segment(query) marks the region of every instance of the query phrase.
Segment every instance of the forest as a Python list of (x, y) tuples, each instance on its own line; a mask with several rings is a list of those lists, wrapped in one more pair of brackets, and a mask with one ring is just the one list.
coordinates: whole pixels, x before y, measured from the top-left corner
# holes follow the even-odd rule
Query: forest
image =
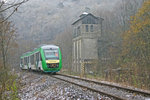
[[(70, 73), (72, 64), (72, 36), (73, 34), (72, 23), (79, 18), (80, 15), (85, 11), (89, 12), (96, 16), (104, 19), (102, 26), (102, 35), (101, 40), (103, 41), (98, 44), (99, 56), (99, 61), (95, 68), (93, 68), (93, 74), (85, 73), (85, 77), (92, 77), (99, 78), (103, 80), (111, 81), (133, 86), (144, 89), (150, 90), (150, 61), (149, 63), (150, 57), (150, 0), (112, 0), (92, 0), (55, 0), (51, 1), (47, 0), (17, 0), (13, 2), (8, 3), (2, 0), (0, 0), (0, 95), (1, 99), (6, 98), (8, 94), (14, 98), (18, 98), (17, 95), (17, 91), (18, 89), (16, 81), (18, 78), (14, 70), (20, 70), (19, 67), (20, 58), (21, 54), (32, 50), (39, 45), (44, 44), (55, 44), (59, 46), (62, 51), (63, 63), (63, 68), (62, 72)], [(7, 93), (2, 97), (5, 90), (13, 92)]]

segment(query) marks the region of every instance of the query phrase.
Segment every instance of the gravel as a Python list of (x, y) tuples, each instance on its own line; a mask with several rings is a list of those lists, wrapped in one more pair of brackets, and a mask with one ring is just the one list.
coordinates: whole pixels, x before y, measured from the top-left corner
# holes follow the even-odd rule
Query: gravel
[(50, 77), (50, 75), (45, 74), (41, 74), (37, 72), (21, 72), (23, 73), (19, 73), (21, 86), (19, 93), (19, 98), (20, 96), (21, 100), (111, 100), (110, 98), (94, 92), (88, 90), (84, 88), (79, 87), (75, 85), (73, 85), (63, 81)]
[(143, 95), (138, 95), (134, 93), (130, 93), (124, 90), (116, 89), (118, 88), (113, 88), (108, 86), (100, 85), (94, 83), (90, 83), (85, 81), (80, 80), (71, 78), (58, 75), (54, 76), (57, 77), (67, 80), (80, 84), (84, 86), (87, 86), (101, 91), (112, 94), (117, 96), (122, 97), (128, 100), (145, 100), (150, 99), (150, 96), (149, 98), (147, 97), (141, 96)]

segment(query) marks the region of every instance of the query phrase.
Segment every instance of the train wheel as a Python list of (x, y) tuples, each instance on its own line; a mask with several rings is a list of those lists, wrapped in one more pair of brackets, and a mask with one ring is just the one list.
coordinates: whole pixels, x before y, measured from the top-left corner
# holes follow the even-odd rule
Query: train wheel
[(39, 71), (41, 71), (41, 68), (39, 66)]
[(31, 68), (27, 69), (30, 71), (31, 71)]

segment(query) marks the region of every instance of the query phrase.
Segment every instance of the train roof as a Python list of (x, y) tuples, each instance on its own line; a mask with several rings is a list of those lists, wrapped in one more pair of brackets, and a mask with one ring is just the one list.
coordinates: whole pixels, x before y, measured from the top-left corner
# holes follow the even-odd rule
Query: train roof
[(27, 52), (22, 54), (21, 58), (23, 58), (33, 54), (34, 53), (38, 51), (42, 48), (43, 49), (48, 49), (53, 48), (54, 49), (58, 49), (59, 47), (55, 45), (47, 45), (45, 44), (40, 46), (37, 48), (33, 48), (35, 49), (31, 52)]
[(59, 47), (55, 45), (45, 45), (40, 47), (43, 49), (47, 49), (52, 48), (58, 49)]
[(22, 58), (30, 55), (32, 52), (25, 52), (27, 53), (23, 53), (21, 57)]

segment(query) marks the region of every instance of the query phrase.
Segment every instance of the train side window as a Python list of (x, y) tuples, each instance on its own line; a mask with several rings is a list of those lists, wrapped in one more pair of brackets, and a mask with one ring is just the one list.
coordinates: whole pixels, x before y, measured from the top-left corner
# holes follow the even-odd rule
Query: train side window
[(26, 57), (26, 66), (28, 63), (28, 57)]
[(39, 55), (40, 61), (42, 61), (42, 57), (40, 53)]
[(35, 57), (33, 53), (33, 63), (32, 63), (33, 65), (35, 61)]
[(24, 65), (27, 65), (27, 57), (25, 57), (24, 60)]
[(30, 56), (30, 61), (33, 66), (34, 63), (34, 54)]
[(30, 62), (31, 64), (31, 59), (32, 59), (30, 55)]
[(26, 56), (26, 66), (28, 63), (28, 58)]
[(23, 58), (23, 63), (25, 66), (25, 58)]
[(21, 60), (23, 61), (22, 63), (24, 66), (24, 58)]
[(28, 59), (28, 64), (30, 61), (29, 60), (29, 56)]
[(38, 61), (40, 61), (39, 55), (41, 54), (38, 52)]
[(39, 61), (39, 53), (36, 53), (36, 61)]
[(23, 59), (21, 59), (20, 62), (20, 64), (23, 64)]
[(39, 51), (39, 59), (41, 62), (41, 55)]
[(35, 57), (33, 53), (32, 58), (32, 64), (34, 64), (34, 62), (35, 58), (33, 57)]
[(26, 59), (24, 57), (24, 65), (26, 65)]

